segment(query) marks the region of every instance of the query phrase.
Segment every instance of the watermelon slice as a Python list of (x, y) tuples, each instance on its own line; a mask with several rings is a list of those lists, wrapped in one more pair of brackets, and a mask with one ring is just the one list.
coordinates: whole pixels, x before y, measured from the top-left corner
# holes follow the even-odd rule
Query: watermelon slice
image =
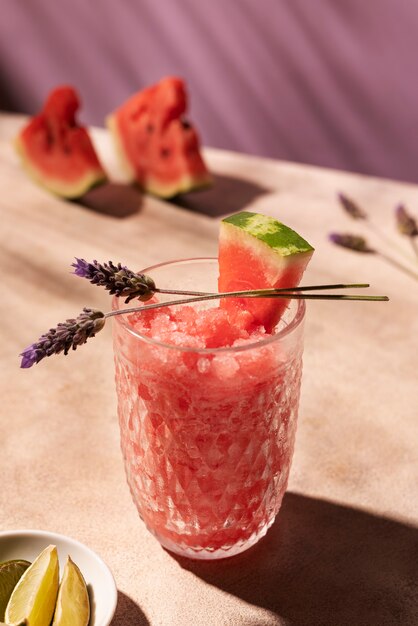
[[(314, 250), (312, 246), (294, 231), (272, 217), (250, 212), (241, 212), (224, 219), (221, 223), (219, 241), (219, 274), (218, 287), (220, 292), (267, 288), (294, 287), (298, 285)], [(227, 309), (233, 316), (244, 309), (253, 315), (247, 323), (253, 327), (263, 326), (267, 332), (271, 332), (278, 322), (288, 303), (286, 299), (244, 298), (221, 299), (221, 307)]]
[(160, 197), (167, 198), (209, 185), (211, 180), (210, 175), (200, 153), (199, 139), (196, 130), (184, 117), (187, 110), (187, 97), (184, 83), (180, 78), (169, 77), (162, 80), (157, 84), (135, 94), (106, 119), (106, 123), (111, 132), (123, 166), (132, 181), (136, 181), (143, 190)]
[(75, 198), (80, 196), (93, 186), (105, 181), (106, 174), (99, 160), (87, 131), (76, 122), (75, 115), (79, 107), (79, 99), (75, 90), (69, 86), (61, 86), (51, 92), (41, 112), (30, 120), (15, 140), (15, 146), (29, 175), (38, 183), (59, 196), (70, 198)]

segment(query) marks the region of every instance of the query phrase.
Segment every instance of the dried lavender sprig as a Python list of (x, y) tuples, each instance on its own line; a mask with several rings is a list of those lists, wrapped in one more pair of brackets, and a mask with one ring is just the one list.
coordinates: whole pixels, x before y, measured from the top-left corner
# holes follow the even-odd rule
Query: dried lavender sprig
[(418, 280), (418, 274), (402, 264), (389, 255), (371, 247), (365, 238), (357, 235), (336, 233), (331, 233), (328, 238), (337, 245), (351, 250), (357, 252), (375, 254), (382, 258), (387, 262), (399, 269), (416, 280)]
[(361, 236), (349, 234), (335, 233), (336, 232), (329, 234), (329, 239), (335, 244), (340, 246), (357, 252), (364, 253), (375, 253), (375, 250), (369, 246), (365, 238)]
[(341, 192), (338, 193), (338, 198), (343, 209), (354, 219), (359, 219), (366, 220), (368, 216), (353, 200)]
[(404, 235), (410, 237), (418, 237), (418, 225), (416, 221), (410, 213), (409, 214), (403, 204), (399, 204), (395, 210), (397, 227), (399, 232)]
[(99, 263), (98, 261), (88, 262), (83, 259), (76, 258), (72, 265), (75, 269), (74, 274), (80, 277), (86, 278), (93, 284), (104, 287), (111, 294), (120, 297), (125, 297), (125, 304), (135, 298), (145, 301), (151, 298), (155, 291), (155, 284), (152, 278), (144, 274), (136, 273), (119, 263), (116, 265), (110, 261), (107, 263)]
[(406, 208), (403, 204), (399, 204), (395, 210), (396, 220), (396, 224), (399, 232), (403, 235), (407, 236), (411, 243), (414, 253), (418, 258), (418, 248), (416, 239), (418, 236), (418, 226), (417, 222), (411, 214), (407, 212)]
[(396, 248), (397, 252), (406, 260), (410, 263), (411, 259), (407, 252), (393, 240), (389, 238), (376, 222), (372, 221), (369, 215), (353, 200), (343, 193), (339, 191), (338, 195), (338, 199), (343, 209), (351, 218), (363, 220), (363, 222), (369, 229), (372, 232), (380, 238), (385, 244), (389, 245), (391, 249)]
[(80, 345), (86, 343), (87, 339), (94, 336), (105, 326), (105, 314), (99, 310), (85, 307), (82, 312), (75, 318), (68, 319), (63, 323), (59, 323), (56, 328), (52, 328), (46, 333), (41, 336), (37, 341), (26, 348), (21, 354), (21, 368), (28, 368), (39, 362), (46, 357), (63, 352), (66, 356), (71, 348), (74, 350)]
[[(184, 290), (158, 288), (155, 284), (152, 278), (144, 274), (135, 273), (119, 263), (116, 265), (111, 262), (107, 264), (101, 264), (96, 261), (90, 263), (84, 260), (76, 258), (76, 263), (72, 264), (75, 269), (74, 274), (81, 277), (87, 278), (91, 283), (99, 286), (103, 286), (112, 294), (119, 296), (124, 296), (132, 286), (132, 293), (124, 303), (127, 303), (136, 296), (137, 287), (139, 282), (139, 296), (144, 288), (145, 292), (139, 299), (143, 301), (149, 299), (155, 293), (184, 295), (185, 296), (200, 296), (213, 295), (208, 292)], [(269, 289), (245, 291), (239, 292), (239, 296), (249, 294), (253, 296), (264, 294), (267, 295), (281, 292), (332, 289), (343, 288), (362, 288), (369, 287), (369, 284), (362, 283), (344, 284), (337, 284), (289, 287), (276, 289)], [(120, 270), (122, 269), (127, 283), (126, 289), (118, 289), (119, 285), (118, 282)]]

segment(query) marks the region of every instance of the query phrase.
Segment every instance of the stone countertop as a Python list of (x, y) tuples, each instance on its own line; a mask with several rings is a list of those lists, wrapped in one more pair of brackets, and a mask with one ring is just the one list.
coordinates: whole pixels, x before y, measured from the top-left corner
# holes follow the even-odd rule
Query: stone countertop
[[(106, 131), (94, 129), (94, 139), (115, 182), (89, 192), (82, 203), (62, 201), (36, 186), (25, 176), (9, 141), (25, 118), (4, 114), (0, 116), (0, 263), (2, 268), (0, 394), (0, 530), (24, 528), (44, 529), (70, 535), (91, 547), (108, 563), (116, 579), (119, 600), (112, 626), (160, 626), (397, 625), (418, 625), (418, 455), (418, 282), (377, 255), (359, 255), (334, 246), (326, 239), (330, 230), (364, 233), (372, 243), (394, 255), (403, 249), (418, 270), (410, 245), (395, 232), (393, 207), (402, 200), (417, 215), (418, 186), (209, 149), (205, 152), (216, 183), (213, 189), (173, 202), (163, 202), (126, 187), (114, 161)], [(296, 447), (288, 490), (278, 519), (264, 539), (246, 553), (221, 562), (205, 563), (186, 560), (164, 551), (140, 521), (126, 485), (119, 444), (110, 328), (68, 358), (54, 357), (29, 370), (19, 370), (19, 352), (57, 322), (77, 314), (86, 305), (108, 310), (108, 295), (71, 275), (69, 269), (74, 257), (120, 261), (135, 269), (176, 258), (216, 255), (219, 218), (242, 208), (268, 213), (293, 227), (314, 245), (316, 252), (305, 275), (306, 283), (368, 282), (372, 293), (389, 295), (390, 303), (309, 302), (306, 320), (304, 370)], [(335, 196), (341, 190), (357, 200), (391, 243), (385, 243), (362, 222), (354, 222), (340, 210)]]

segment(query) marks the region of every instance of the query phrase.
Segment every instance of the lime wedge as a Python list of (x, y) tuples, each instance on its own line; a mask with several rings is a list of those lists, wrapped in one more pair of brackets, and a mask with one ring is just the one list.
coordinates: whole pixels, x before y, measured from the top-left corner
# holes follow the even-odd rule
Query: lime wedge
[(90, 603), (86, 584), (82, 575), (78, 567), (68, 556), (58, 594), (58, 597), (52, 626), (88, 626), (90, 615)]
[(10, 560), (0, 564), (0, 620), (4, 620), (5, 610), (8, 602), (14, 588), (26, 569), (30, 566), (30, 562), (25, 560)]
[(59, 567), (57, 549), (53, 544), (44, 549), (22, 576), (13, 591), (6, 608), (5, 621), (11, 624), (18, 624), (26, 619), (29, 626), (44, 626), (50, 623), (54, 612), (59, 584)]

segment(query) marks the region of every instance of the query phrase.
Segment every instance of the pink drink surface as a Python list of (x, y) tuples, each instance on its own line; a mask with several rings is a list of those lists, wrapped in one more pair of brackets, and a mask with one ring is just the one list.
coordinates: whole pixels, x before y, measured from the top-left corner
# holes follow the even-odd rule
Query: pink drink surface
[(256, 542), (267, 530), (277, 513), (286, 488), (293, 450), (301, 372), (301, 343), (272, 341), (261, 327), (248, 332), (248, 313), (240, 311), (231, 319), (228, 312), (218, 307), (199, 311), (188, 305), (154, 310), (129, 316), (129, 326), (140, 334), (174, 346), (189, 346), (189, 349), (179, 349), (141, 340), (129, 333), (119, 323), (115, 325), (116, 380), (118, 388), (121, 441), (129, 485), (142, 519), (164, 545), (181, 553), (199, 558), (199, 553), (228, 554), (238, 552)]

